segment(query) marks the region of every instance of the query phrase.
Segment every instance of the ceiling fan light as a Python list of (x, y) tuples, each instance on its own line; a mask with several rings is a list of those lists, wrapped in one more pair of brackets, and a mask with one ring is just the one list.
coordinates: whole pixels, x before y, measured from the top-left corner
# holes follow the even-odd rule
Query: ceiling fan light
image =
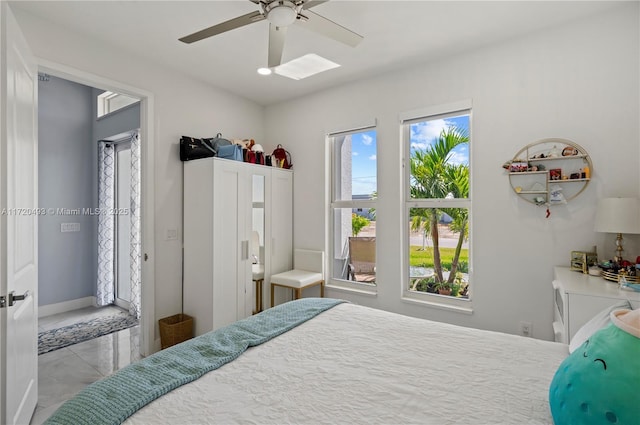
[(294, 23), (297, 17), (297, 12), (295, 8), (291, 2), (285, 1), (270, 8), (267, 14), (267, 20), (274, 25), (278, 27), (285, 27), (290, 25)]

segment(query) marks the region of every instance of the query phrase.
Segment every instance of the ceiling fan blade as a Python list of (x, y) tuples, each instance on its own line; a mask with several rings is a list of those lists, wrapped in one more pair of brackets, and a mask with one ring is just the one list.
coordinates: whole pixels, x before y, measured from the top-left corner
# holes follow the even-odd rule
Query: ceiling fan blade
[(181, 38), (179, 40), (185, 43), (191, 43), (231, 30), (256, 22), (266, 19), (265, 17), (260, 11), (255, 11), (207, 28)]
[(311, 1), (307, 1), (303, 4), (302, 9), (305, 10), (316, 6), (320, 4), (328, 2), (328, 0), (309, 0)]
[(303, 27), (353, 47), (357, 46), (363, 39), (362, 36), (328, 19), (309, 10), (305, 10), (304, 14), (309, 20), (299, 20), (298, 22), (302, 28)]
[(286, 35), (287, 31), (287, 27), (278, 27), (270, 23), (269, 41), (268, 62), (268, 67), (271, 68), (275, 67), (281, 64), (285, 40)]

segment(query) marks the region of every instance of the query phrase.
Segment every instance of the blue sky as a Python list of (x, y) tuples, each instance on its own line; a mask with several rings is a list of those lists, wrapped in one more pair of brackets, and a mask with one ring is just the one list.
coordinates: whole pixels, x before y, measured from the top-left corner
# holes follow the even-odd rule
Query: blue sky
[(366, 132), (351, 134), (352, 152), (352, 194), (370, 194), (376, 190), (377, 159), (376, 146), (376, 130), (370, 130)]
[[(376, 188), (376, 166), (377, 162), (376, 153), (376, 134), (375, 129), (360, 133), (351, 134), (352, 152), (352, 194), (371, 194)], [(420, 122), (412, 124), (410, 129), (411, 135), (411, 152), (417, 149), (426, 149), (440, 133), (444, 129), (452, 124), (468, 131), (469, 127), (469, 115)], [(469, 153), (468, 144), (457, 146), (450, 161), (455, 164), (469, 164)]]
[[(456, 126), (461, 129), (466, 130), (468, 135), (469, 125), (469, 115), (432, 120), (416, 123), (411, 125), (411, 152), (418, 150), (426, 150), (440, 134), (442, 130), (444, 130), (450, 126)], [(469, 164), (469, 144), (459, 145), (454, 150), (450, 162), (453, 164)]]

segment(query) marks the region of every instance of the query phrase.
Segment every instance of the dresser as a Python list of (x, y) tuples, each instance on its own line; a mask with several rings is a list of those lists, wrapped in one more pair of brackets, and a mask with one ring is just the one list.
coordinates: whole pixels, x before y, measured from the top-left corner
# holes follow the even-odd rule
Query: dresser
[(554, 290), (554, 315), (553, 328), (556, 342), (569, 343), (579, 329), (599, 312), (623, 300), (629, 300), (634, 309), (640, 308), (640, 292), (619, 289), (618, 284), (598, 277), (570, 270), (569, 267), (554, 267), (554, 279), (552, 283)]

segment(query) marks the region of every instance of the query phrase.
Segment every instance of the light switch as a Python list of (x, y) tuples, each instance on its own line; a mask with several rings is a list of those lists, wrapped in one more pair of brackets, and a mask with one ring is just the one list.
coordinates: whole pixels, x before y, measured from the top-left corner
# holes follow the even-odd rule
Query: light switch
[(61, 223), (61, 232), (79, 232), (80, 230), (80, 223)]
[(177, 229), (168, 229), (166, 233), (166, 240), (177, 240)]

